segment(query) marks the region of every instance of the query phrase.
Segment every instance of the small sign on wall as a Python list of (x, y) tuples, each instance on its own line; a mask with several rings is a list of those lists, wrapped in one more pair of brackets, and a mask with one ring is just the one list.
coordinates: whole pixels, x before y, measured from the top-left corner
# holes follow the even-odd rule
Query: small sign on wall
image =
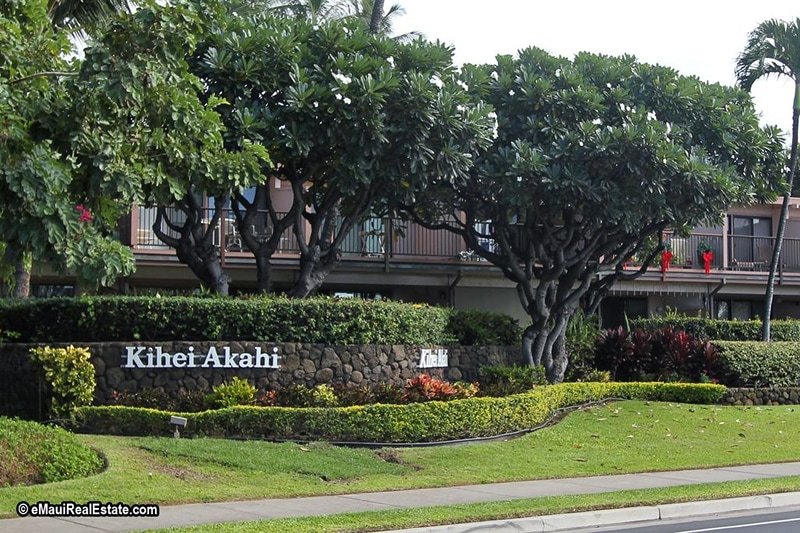
[(418, 364), (418, 368), (427, 368), (448, 367), (449, 363), (448, 350), (444, 348), (440, 348), (436, 349), (421, 349), (420, 363)]

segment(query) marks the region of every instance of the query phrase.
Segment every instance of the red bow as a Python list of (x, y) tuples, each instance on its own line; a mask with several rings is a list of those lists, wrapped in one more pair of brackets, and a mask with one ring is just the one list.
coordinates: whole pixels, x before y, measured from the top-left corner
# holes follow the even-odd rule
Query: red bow
[(663, 250), (661, 253), (661, 273), (665, 273), (669, 268), (671, 260), (673, 256), (672, 252), (668, 250)]
[(702, 258), (704, 266), (705, 273), (710, 275), (711, 265), (713, 258), (713, 252), (709, 250), (702, 252)]

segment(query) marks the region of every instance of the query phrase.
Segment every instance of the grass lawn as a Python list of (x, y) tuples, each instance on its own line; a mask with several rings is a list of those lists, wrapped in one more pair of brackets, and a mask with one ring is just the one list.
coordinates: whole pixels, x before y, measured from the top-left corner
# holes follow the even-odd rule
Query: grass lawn
[(417, 449), (391, 449), (379, 451), (339, 448), (323, 444), (302, 445), (236, 441), (80, 436), (83, 441), (107, 454), (110, 468), (98, 476), (43, 485), (0, 488), (0, 515), (11, 515), (18, 501), (98, 500), (131, 503), (171, 503), (346, 493), (544, 478), (578, 476), (800, 460), (800, 440), (793, 438), (792, 429), (800, 426), (800, 409), (793, 406), (742, 408), (626, 401), (574, 413), (555, 426), (512, 441)]

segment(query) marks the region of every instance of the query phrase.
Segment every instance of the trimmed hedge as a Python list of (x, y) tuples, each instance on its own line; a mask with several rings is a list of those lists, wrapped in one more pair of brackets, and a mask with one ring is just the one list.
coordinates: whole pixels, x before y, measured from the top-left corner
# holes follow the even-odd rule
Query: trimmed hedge
[(718, 365), (721, 381), (731, 386), (784, 387), (800, 386), (800, 342), (771, 342), (767, 343), (758, 341), (713, 341), (719, 349)]
[(504, 315), (492, 313), (477, 313), (423, 305), (349, 299), (315, 298), (296, 300), (279, 297), (245, 299), (173, 297), (80, 297), (36, 300), (5, 300), (0, 302), (0, 331), (12, 331), (19, 335), (14, 341), (25, 343), (144, 341), (174, 340), (185, 341), (204, 340), (298, 342), (337, 344), (450, 344), (516, 345), (520, 342), (520, 331), (516, 321)]
[[(695, 403), (717, 403), (727, 390), (720, 385), (671, 383), (567, 383), (537, 388), (532, 392), (500, 398), (481, 397), (445, 402), (431, 402), (402, 405), (378, 404), (336, 408), (299, 408), (239, 406), (218, 410), (183, 414), (189, 421), (182, 433), (191, 436), (237, 437), (284, 439), (311, 439), (359, 442), (424, 442), (496, 435), (534, 427), (545, 421), (556, 409), (614, 397), (630, 399)], [(75, 411), (74, 420), (80, 430), (85, 432), (122, 435), (168, 435), (171, 430), (168, 423), (171, 413), (150, 409), (114, 406), (80, 408)]]
[[(643, 319), (635, 319), (630, 321), (630, 329), (640, 329), (650, 331), (655, 331), (665, 327), (670, 327), (674, 329), (682, 329), (697, 336), (705, 339), (731, 341), (756, 341), (761, 340), (761, 333), (762, 323), (758, 320), (741, 321), (731, 320), (722, 320), (694, 317), (670, 317), (663, 316)], [(800, 320), (774, 320), (771, 324), (771, 338), (775, 341), (791, 341), (800, 342)]]
[(96, 473), (104, 466), (104, 461), (95, 451), (79, 442), (77, 438), (62, 428), (46, 426), (37, 423), (0, 417), (0, 483), (0, 487), (59, 481), (88, 476)]

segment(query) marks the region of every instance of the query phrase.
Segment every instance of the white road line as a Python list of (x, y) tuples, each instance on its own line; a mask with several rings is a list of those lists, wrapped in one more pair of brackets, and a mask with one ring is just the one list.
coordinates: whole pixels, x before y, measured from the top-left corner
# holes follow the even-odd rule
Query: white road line
[(749, 527), (768, 525), (800, 521), (800, 518), (788, 519), (771, 521), (725, 526), (702, 529), (685, 530), (677, 533), (702, 533), (716, 531), (721, 531), (733, 529), (739, 529)]

